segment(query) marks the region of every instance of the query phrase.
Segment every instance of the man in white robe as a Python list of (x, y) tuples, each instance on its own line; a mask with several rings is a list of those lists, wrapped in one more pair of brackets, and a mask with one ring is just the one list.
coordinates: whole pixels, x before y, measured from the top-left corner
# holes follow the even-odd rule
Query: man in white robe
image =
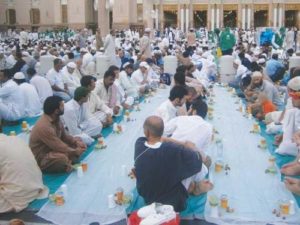
[(293, 142), (293, 134), (300, 130), (300, 77), (295, 77), (288, 82), (289, 94), (292, 99), (292, 101), (294, 108), (290, 109), (285, 112), (285, 114), (283, 122), (283, 138), (281, 143), (276, 151), (276, 153), (285, 155), (289, 155), (296, 156), (299, 154), (297, 145)]
[(148, 63), (143, 61), (139, 65), (139, 69), (133, 72), (131, 76), (131, 79), (134, 84), (135, 85), (139, 87), (139, 89), (140, 89), (144, 90), (149, 89), (151, 80), (149, 76), (148, 70), (150, 69)]
[(151, 30), (150, 28), (146, 28), (144, 32), (144, 36), (140, 39), (140, 53), (143, 55), (147, 58), (151, 58), (152, 54), (151, 56), (151, 45), (150, 36)]
[(27, 207), (29, 203), (36, 199), (47, 198), (48, 196), (48, 189), (43, 185), (42, 174), (33, 155), (31, 150), (23, 140), (14, 136), (7, 136), (3, 134), (0, 134), (0, 150), (1, 148), (0, 160), (0, 213), (11, 212), (19, 212)]
[(26, 82), (25, 75), (21, 72), (17, 72), (14, 76), (14, 80), (19, 86), (21, 90), (23, 97), (25, 109), (25, 116), (29, 117), (33, 117), (38, 115), (41, 114), (42, 110), (42, 106), (38, 95), (36, 90), (34, 86)]
[(30, 80), (30, 84), (32, 84), (35, 88), (39, 96), (40, 102), (43, 107), (44, 102), (49, 96), (53, 96), (53, 92), (49, 82), (46, 78), (38, 75), (37, 74), (34, 68), (29, 68), (27, 71), (28, 77)]
[(119, 116), (122, 111), (122, 108), (118, 91), (117, 87), (114, 84), (115, 79), (115, 75), (113, 71), (107, 70), (104, 75), (104, 77), (102, 81), (98, 80), (97, 82), (95, 91), (100, 99), (103, 100), (108, 107), (113, 110), (113, 115), (115, 116)]
[(111, 29), (110, 34), (107, 35), (104, 42), (104, 47), (105, 55), (109, 57), (110, 61), (110, 65), (115, 65), (116, 63), (116, 52), (115, 38), (115, 31)]
[(13, 80), (9, 79), (9, 74), (8, 72), (0, 71), (0, 84), (1, 82), (0, 91), (0, 119), (2, 119), (10, 121), (15, 121), (25, 117), (25, 112), (24, 97), (20, 88)]
[(74, 99), (70, 100), (69, 102), (65, 104), (63, 118), (64, 124), (69, 132), (69, 134), (76, 137), (80, 137), (85, 144), (90, 145), (94, 141), (93, 137), (99, 137), (102, 129), (102, 125), (101, 122), (92, 117), (88, 109), (88, 105), (85, 103), (88, 101), (89, 93), (90, 93), (88, 89), (84, 87), (78, 87), (75, 91), (74, 95)]
[(96, 119), (102, 123), (103, 127), (107, 127), (113, 123), (112, 117), (113, 113), (113, 110), (108, 107), (103, 100), (100, 99), (95, 90), (96, 84), (97, 79), (95, 77), (91, 76), (88, 75), (81, 78), (81, 85), (82, 87), (86, 87), (90, 92), (89, 98), (87, 103), (88, 105), (89, 111)]
[(131, 79), (131, 76), (134, 70), (133, 69), (133, 65), (130, 63), (128, 62), (123, 65), (124, 70), (120, 72), (119, 77), (120, 84), (123, 88), (124, 89), (127, 96), (130, 96), (134, 98), (137, 98), (139, 95), (140, 90), (139, 89), (137, 85), (135, 85)]
[(77, 65), (73, 62), (69, 62), (62, 70), (63, 81), (66, 85), (68, 90), (69, 90), (69, 94), (72, 96), (74, 96), (74, 92), (76, 88), (80, 86), (80, 81), (76, 75), (75, 76), (75, 72), (74, 72), (77, 67)]
[(185, 87), (181, 86), (174, 86), (171, 90), (170, 92), (169, 99), (162, 103), (155, 111), (154, 115), (161, 117), (163, 120), (164, 124), (167, 124), (167, 122), (174, 118), (178, 115), (178, 109), (184, 105), (187, 97), (188, 93)]

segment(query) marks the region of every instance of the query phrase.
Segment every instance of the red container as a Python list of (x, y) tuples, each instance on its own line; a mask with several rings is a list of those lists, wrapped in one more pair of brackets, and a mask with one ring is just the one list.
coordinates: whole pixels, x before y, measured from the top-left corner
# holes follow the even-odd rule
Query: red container
[[(133, 212), (128, 219), (128, 225), (139, 225), (142, 219), (138, 217), (137, 212), (138, 211), (134, 212)], [(172, 220), (162, 224), (163, 225), (179, 225), (180, 223), (180, 218), (178, 214), (177, 214), (175, 219)]]

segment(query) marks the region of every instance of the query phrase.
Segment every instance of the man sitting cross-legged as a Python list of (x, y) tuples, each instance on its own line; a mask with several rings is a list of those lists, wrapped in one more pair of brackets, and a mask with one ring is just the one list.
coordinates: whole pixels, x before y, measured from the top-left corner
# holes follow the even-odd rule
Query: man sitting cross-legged
[(67, 134), (59, 117), (64, 114), (64, 103), (62, 98), (58, 96), (51, 96), (46, 99), (44, 105), (44, 113), (33, 128), (31, 133), (29, 145), (34, 155), (39, 166), (43, 172), (53, 173), (68, 172), (72, 171), (72, 163), (74, 163), (78, 160), (80, 156), (86, 149), (86, 145), (82, 142), (80, 138), (75, 138)]
[(202, 166), (202, 159), (200, 153), (187, 147), (182, 144), (178, 144), (171, 142), (162, 142), (162, 135), (164, 131), (164, 124), (162, 119), (157, 116), (149, 116), (144, 123), (144, 133), (146, 137), (141, 137), (136, 141), (135, 148), (135, 154), (134, 158), (135, 162), (135, 169), (137, 181), (137, 189), (139, 193), (144, 199), (147, 205), (156, 202), (172, 205), (177, 212), (184, 210), (186, 207), (186, 202), (189, 192), (199, 195), (212, 189), (212, 184), (203, 179), (201, 172)]

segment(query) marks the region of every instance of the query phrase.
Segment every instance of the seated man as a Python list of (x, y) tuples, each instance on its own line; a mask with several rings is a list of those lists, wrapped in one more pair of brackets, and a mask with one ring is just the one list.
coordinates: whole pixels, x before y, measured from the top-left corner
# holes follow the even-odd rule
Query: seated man
[(134, 85), (135, 85), (140, 89), (145, 90), (149, 89), (151, 80), (150, 79), (148, 72), (150, 68), (146, 61), (144, 61), (139, 64), (139, 69), (138, 69), (132, 73), (131, 78), (132, 81)]
[(126, 95), (135, 98), (139, 97), (139, 93), (142, 93), (143, 90), (139, 89), (137, 85), (135, 85), (131, 79), (131, 76), (133, 72), (133, 66), (131, 63), (127, 62), (123, 65), (124, 70), (120, 72), (119, 77), (120, 84), (125, 91)]
[(102, 125), (100, 121), (90, 115), (87, 103), (90, 91), (84, 87), (78, 87), (74, 93), (74, 98), (65, 104), (65, 108), (63, 116), (62, 116), (64, 124), (66, 127), (70, 135), (78, 137), (82, 139), (85, 144), (90, 145), (94, 141), (93, 137), (99, 137), (102, 129)]
[(22, 92), (20, 88), (14, 81), (9, 78), (9, 73), (6, 69), (6, 71), (0, 71), (0, 84), (1, 82), (0, 91), (0, 119), (3, 119), (9, 121), (15, 121), (25, 117), (25, 111), (24, 98)]
[(181, 86), (175, 86), (171, 89), (169, 99), (164, 102), (156, 109), (155, 114), (163, 119), (164, 123), (166, 123), (170, 120), (174, 118), (178, 115), (178, 109), (184, 105), (185, 104), (185, 100), (188, 94), (188, 93), (185, 87)]
[(135, 162), (135, 169), (137, 181), (137, 188), (138, 192), (144, 199), (147, 205), (156, 202), (172, 205), (177, 213), (186, 209), (186, 202), (188, 195), (188, 191), (196, 195), (209, 191), (212, 187), (212, 184), (207, 181), (201, 181), (203, 178), (200, 173), (202, 166), (202, 159), (200, 153), (182, 145), (169, 142), (162, 142), (161, 137), (164, 131), (164, 124), (162, 119), (156, 116), (152, 116), (147, 118), (144, 124), (144, 133), (146, 137), (141, 137), (136, 141), (134, 158)]
[(62, 66), (63, 64), (61, 59), (57, 58), (53, 60), (54, 67), (51, 69), (50, 69), (46, 75), (46, 77), (50, 83), (51, 87), (52, 87), (53, 93), (56, 96), (60, 96), (66, 102), (70, 100), (71, 98), (69, 91), (66, 84), (65, 84), (63, 80), (63, 76), (61, 72)]
[(103, 100), (108, 107), (113, 110), (113, 115), (117, 116), (122, 112), (122, 108), (121, 104), (119, 100), (118, 91), (117, 87), (114, 84), (115, 78), (115, 74), (113, 71), (107, 70), (104, 75), (103, 81), (102, 82), (98, 80), (97, 82), (95, 91), (100, 99)]
[(117, 87), (119, 100), (123, 108), (128, 109), (134, 104), (134, 98), (130, 96), (127, 96), (127, 95), (123, 87), (121, 86), (119, 77), (120, 71), (118, 67), (116, 66), (110, 66), (108, 70), (114, 71), (115, 77), (114, 85)]
[(192, 109), (196, 109), (195, 108), (196, 105), (200, 110), (199, 112), (198, 110), (198, 115), (205, 119), (206, 116), (208, 111), (208, 107), (205, 101), (204, 101), (202, 96), (197, 93), (195, 88), (191, 87), (187, 87), (188, 94), (186, 98), (186, 104), (185, 102), (186, 108), (186, 110), (188, 114), (191, 114)]
[(87, 104), (88, 104), (89, 112), (102, 123), (103, 127), (105, 127), (110, 126), (113, 122), (112, 118), (113, 110), (108, 107), (98, 96), (96, 92), (94, 90), (96, 86), (96, 78), (92, 76), (88, 75), (82, 77), (80, 82), (81, 82), (82, 87), (84, 87), (88, 89), (90, 93)]
[(251, 111), (254, 116), (259, 120), (264, 120), (266, 115), (267, 114), (275, 111), (276, 110), (276, 106), (269, 100), (265, 94), (265, 93), (262, 92), (258, 94), (258, 96), (257, 100), (254, 104), (248, 105), (251, 107)]
[(25, 116), (30, 117), (36, 116), (40, 114), (42, 109), (42, 106), (37, 92), (34, 86), (26, 82), (25, 75), (21, 72), (17, 72), (14, 76), (14, 80), (19, 86), (21, 90), (23, 96), (25, 109)]
[(62, 70), (62, 76), (64, 84), (66, 84), (68, 91), (69, 89), (69, 94), (74, 97), (74, 92), (76, 88), (80, 86), (80, 81), (76, 75), (75, 74), (75, 70), (77, 67), (77, 65), (73, 62), (69, 62)]
[(191, 142), (195, 144), (197, 150), (201, 153), (203, 161), (206, 162), (206, 157), (205, 152), (212, 139), (213, 133), (213, 126), (201, 118), (202, 109), (202, 105), (197, 102), (202, 100), (197, 100), (199, 101), (194, 102), (191, 108), (190, 116), (178, 116), (168, 121), (165, 126), (164, 136), (169, 137), (178, 141), (183, 141), (183, 142), (187, 141)]
[(266, 66), (266, 72), (267, 74), (273, 82), (275, 82), (282, 79), (285, 72), (285, 70), (284, 66), (278, 59), (278, 54), (273, 54), (271, 59), (267, 61)]
[(43, 172), (54, 173), (72, 172), (72, 163), (76, 163), (82, 153), (86, 150), (86, 146), (80, 138), (75, 138), (67, 134), (59, 117), (64, 114), (64, 103), (62, 98), (58, 96), (51, 96), (46, 99), (44, 105), (44, 113), (34, 126), (31, 133), (30, 138), (29, 145), (34, 155), (39, 166)]
[(296, 145), (293, 141), (293, 134), (300, 130), (300, 77), (295, 77), (288, 82), (289, 94), (292, 99), (293, 108), (286, 111), (283, 122), (283, 135), (281, 144), (279, 146), (277, 150), (276, 148), (276, 153), (286, 155), (291, 155), (296, 156), (298, 153), (298, 149)]
[(250, 102), (254, 103), (257, 99), (259, 93), (262, 92), (266, 95), (268, 99), (272, 101), (272, 103), (276, 105), (276, 107), (280, 107), (283, 104), (280, 98), (279, 93), (277, 89), (272, 83), (268, 81), (263, 79), (263, 76), (261, 72), (255, 71), (252, 75), (251, 81), (250, 85), (246, 88), (245, 93), (246, 99)]
[(29, 68), (27, 71), (28, 77), (30, 80), (30, 84), (32, 84), (35, 88), (39, 96), (39, 98), (42, 106), (44, 103), (45, 99), (51, 96), (53, 96), (53, 92), (51, 87), (47, 79), (37, 74), (35, 69), (33, 68)]
[(11, 212), (19, 212), (27, 207), (29, 203), (36, 199), (44, 198), (48, 198), (48, 189), (43, 185), (42, 174), (28, 145), (20, 138), (13, 136), (7, 136), (3, 134), (0, 134), (0, 150), (1, 148), (0, 160), (0, 213)]

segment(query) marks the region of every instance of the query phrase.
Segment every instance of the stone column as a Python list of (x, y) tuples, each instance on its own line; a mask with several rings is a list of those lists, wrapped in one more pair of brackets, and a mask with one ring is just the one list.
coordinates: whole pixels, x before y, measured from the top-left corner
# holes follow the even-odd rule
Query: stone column
[(218, 6), (217, 7), (219, 10), (219, 18), (217, 18), (219, 22), (217, 24), (217, 28), (219, 28), (219, 29), (224, 27), (224, 7), (223, 2)]
[(109, 32), (109, 10), (106, 9), (106, 0), (98, 0), (98, 26), (101, 30), (101, 34), (104, 36), (106, 36)]
[(242, 5), (240, 1), (238, 3), (238, 12), (237, 21), (237, 25), (239, 28), (243, 27), (243, 7), (245, 7), (245, 5)]
[(160, 31), (163, 32), (164, 30), (164, 17), (163, 4), (163, 0), (160, 0), (159, 3), (159, 17)]
[[(131, 23), (135, 23), (137, 19), (136, 10), (137, 12), (137, 5), (136, 0), (116, 0), (114, 1), (113, 14), (113, 27), (116, 29), (120, 29), (129, 28), (129, 27)], [(151, 16), (151, 10), (149, 13), (150, 13)]]
[(194, 27), (194, 21), (193, 6), (193, 0), (189, 0), (189, 28)]
[(180, 28), (181, 26), (181, 5), (179, 0), (178, 0), (177, 7), (177, 27)]
[(269, 5), (268, 10), (268, 22), (269, 20), (268, 26), (272, 27), (274, 26), (273, 15), (273, 7), (274, 9), (273, 5), (273, 1), (271, 0), (269, 0), (269, 4), (268, 7)]
[(208, 4), (207, 13), (207, 28), (208, 30), (212, 30), (211, 16), (211, 12), (212, 6), (211, 8), (211, 3)]

